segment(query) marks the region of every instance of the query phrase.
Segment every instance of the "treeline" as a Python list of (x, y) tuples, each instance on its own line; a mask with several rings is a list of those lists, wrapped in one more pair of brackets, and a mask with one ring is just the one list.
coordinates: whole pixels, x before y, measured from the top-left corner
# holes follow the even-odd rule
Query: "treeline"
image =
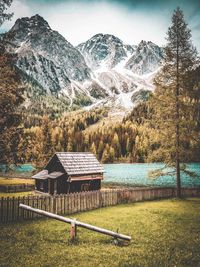
[[(80, 151), (85, 152), (90, 151), (95, 154), (100, 161), (104, 163), (121, 162), (146, 162), (152, 148), (149, 143), (150, 135), (154, 135), (156, 134), (153, 129), (147, 128), (145, 124), (141, 125), (135, 122), (134, 123), (127, 117), (123, 122), (113, 123), (108, 119), (106, 121), (105, 117), (109, 114), (106, 109), (98, 109), (91, 111), (86, 111), (70, 113), (62, 118), (51, 121), (46, 115), (42, 118), (39, 125), (33, 126), (25, 129), (18, 147), (18, 158), (20, 162), (33, 162), (39, 165), (43, 165), (52, 155), (55, 151), (72, 151), (76, 152)], [(103, 119), (105, 119), (104, 123), (99, 125), (97, 123)]]
[[(163, 161), (162, 155), (152, 153), (161, 147), (159, 133), (154, 127), (154, 123), (152, 120), (152, 109), (151, 102), (147, 101), (138, 105), (130, 114), (121, 121), (117, 122), (113, 122), (107, 118), (108, 114), (108, 109), (102, 108), (89, 111), (79, 111), (67, 113), (60, 118), (52, 120), (47, 116), (31, 116), (26, 118), (23, 125), (24, 129), (21, 135), (20, 140), (16, 149), (15, 157), (19, 163), (31, 162), (43, 167), (55, 151), (72, 151), (76, 152), (80, 151), (85, 152), (90, 151), (94, 153), (100, 161), (104, 163), (121, 162), (134, 162)], [(189, 149), (186, 146), (187, 161), (199, 161), (199, 146), (194, 146), (190, 154), (188, 154)], [(198, 119), (194, 116), (199, 116), (197, 110), (192, 119)], [(104, 124), (101, 120), (105, 120)]]
[[(155, 126), (154, 116), (155, 106), (153, 98), (150, 98), (148, 101), (141, 103), (127, 116), (122, 121), (112, 122), (108, 116), (108, 108), (98, 108), (88, 111), (83, 111), (66, 112), (60, 118), (54, 119), (50, 116), (31, 115), (23, 118), (23, 122), (18, 127), (20, 134), (16, 134), (16, 143), (9, 147), (10, 151), (6, 150), (6, 157), (7, 162), (13, 162), (13, 158), (18, 163), (32, 162), (39, 166), (44, 166), (54, 152), (59, 151), (90, 151), (94, 153), (100, 161), (104, 163), (121, 162), (151, 162), (164, 160), (164, 154), (159, 150), (162, 142), (159, 131)], [(185, 142), (185, 161), (199, 161), (200, 141), (194, 142), (191, 140)], [(192, 74), (193, 80), (192, 101), (199, 102), (200, 80), (199, 82), (200, 72), (200, 68), (197, 68)], [(195, 109), (190, 112), (190, 120), (196, 122), (196, 132), (200, 133), (200, 110), (199, 105), (193, 105)], [(7, 140), (1, 148), (6, 149)], [(9, 131), (4, 134), (9, 137)], [(9, 155), (13, 155), (9, 160)]]
[[(25, 94), (29, 88), (22, 81), (20, 72), (14, 65), (14, 58), (4, 51), (4, 46), (0, 42), (0, 160), (0, 164), (33, 162), (38, 166), (44, 166), (55, 151), (83, 151), (92, 151), (102, 163), (123, 162), (164, 162), (170, 166), (175, 166), (175, 163), (195, 161), (200, 161), (200, 66), (197, 54), (190, 41), (191, 35), (184, 20), (182, 11), (178, 8), (174, 13), (172, 23), (168, 33), (168, 43), (166, 47), (163, 66), (154, 79), (155, 89), (154, 93), (149, 95), (149, 99), (135, 107), (131, 113), (122, 120), (112, 121), (109, 116), (109, 111), (106, 107), (71, 112), (64, 112), (67, 108), (67, 104), (57, 99), (48, 98), (46, 102), (38, 96), (29, 111), (23, 112), (24, 102), (27, 98)], [(3, 3), (0, 15), (0, 27), (4, 20), (2, 15), (7, 6)], [(88, 104), (86, 99), (80, 98), (83, 103)], [(177, 51), (177, 44), (180, 45)]]
[[(139, 125), (127, 119), (122, 122), (112, 123), (109, 119), (105, 119), (108, 115), (108, 110), (104, 108), (94, 110), (69, 113), (59, 119), (51, 120), (46, 116), (37, 120), (37, 124), (33, 126), (24, 129), (24, 133), (19, 142), (17, 156), (19, 162), (32, 162), (43, 165), (52, 155), (55, 151), (90, 151), (94, 153), (100, 161), (104, 162), (104, 163), (120, 161), (133, 162), (146, 162), (149, 148), (149, 144), (148, 140), (152, 130), (147, 130), (145, 125)], [(98, 124), (98, 121), (106, 120), (103, 124)]]

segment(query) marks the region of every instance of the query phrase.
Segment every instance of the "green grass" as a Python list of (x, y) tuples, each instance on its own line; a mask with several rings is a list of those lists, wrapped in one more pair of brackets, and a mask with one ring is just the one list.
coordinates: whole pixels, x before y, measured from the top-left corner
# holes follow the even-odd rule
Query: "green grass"
[(30, 179), (16, 178), (10, 178), (0, 177), (0, 185), (12, 185), (27, 184), (34, 184), (35, 182), (35, 180), (34, 179)]
[[(35, 185), (35, 180), (33, 179), (14, 178), (10, 178), (0, 177), (0, 186), (13, 185), (31, 184)], [(0, 192), (0, 197), (13, 197), (24, 196), (33, 195), (37, 194), (33, 191), (28, 191), (24, 192), (8, 193)]]
[(23, 192), (9, 193), (0, 192), (0, 197), (6, 197), (4, 198), (9, 197), (18, 197), (25, 196), (40, 195), (38, 194), (34, 191), (26, 191), (28, 192)]
[(49, 219), (41, 219), (3, 226), (1, 227), (0, 258), (1, 256), (0, 266), (42, 266), (49, 267), (58, 266), (96, 267), (101, 266), (140, 267), (163, 267), (167, 266), (178, 267), (187, 266), (196, 267), (200, 266), (200, 198), (196, 199), (156, 201), (121, 205), (73, 215), (79, 220), (98, 226), (113, 230), (119, 229), (120, 233), (132, 235), (132, 240), (129, 246), (117, 246), (113, 245), (112, 238), (81, 228), (78, 229), (78, 242), (75, 244), (68, 244), (69, 230), (69, 225), (64, 223)]

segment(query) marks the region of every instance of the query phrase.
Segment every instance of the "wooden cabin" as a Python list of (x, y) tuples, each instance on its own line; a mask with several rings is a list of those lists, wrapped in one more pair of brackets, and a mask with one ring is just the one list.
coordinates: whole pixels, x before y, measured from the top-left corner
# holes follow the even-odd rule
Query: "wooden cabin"
[(103, 167), (92, 153), (84, 152), (58, 152), (52, 157), (45, 168), (41, 171), (33, 176), (31, 177), (35, 179), (35, 186), (36, 190), (46, 193), (53, 194), (59, 194), (86, 191), (100, 190), (101, 186), (101, 181), (103, 178)]

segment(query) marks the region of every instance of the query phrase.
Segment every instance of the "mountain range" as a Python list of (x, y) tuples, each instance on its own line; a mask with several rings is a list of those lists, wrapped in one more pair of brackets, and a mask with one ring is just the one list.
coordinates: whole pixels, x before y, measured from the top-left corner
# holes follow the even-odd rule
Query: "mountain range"
[(50, 97), (64, 102), (68, 108), (84, 106), (90, 107), (104, 105), (119, 107), (129, 109), (148, 96), (149, 92), (153, 90), (153, 78), (155, 74), (160, 67), (163, 55), (163, 49), (157, 45), (149, 41), (147, 42), (143, 40), (137, 45), (124, 44), (122, 40), (110, 34), (97, 34), (87, 41), (82, 43), (75, 47), (56, 31), (52, 30), (47, 22), (40, 15), (22, 18), (17, 20), (12, 28), (2, 37), (5, 44), (6, 51), (15, 55), (15, 64), (19, 70), (24, 81), (29, 85), (27, 95), (32, 100), (26, 102), (27, 106), (40, 96), (44, 101)]

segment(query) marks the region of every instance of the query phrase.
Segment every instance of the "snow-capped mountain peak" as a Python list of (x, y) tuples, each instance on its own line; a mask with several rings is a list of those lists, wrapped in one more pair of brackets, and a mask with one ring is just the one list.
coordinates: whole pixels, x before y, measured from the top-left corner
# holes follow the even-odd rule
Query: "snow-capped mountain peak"
[(163, 53), (163, 52), (162, 48), (161, 48), (152, 42), (150, 41), (146, 41), (142, 40), (139, 44), (131, 58), (127, 62), (125, 67), (133, 72), (138, 74), (141, 75), (153, 72), (160, 66)]
[(6, 46), (7, 51), (17, 54), (17, 60), (16, 64), (20, 70), (36, 81), (42, 88), (48, 92), (56, 93), (70, 85), (70, 80), (83, 81), (90, 78), (91, 71), (86, 64), (84, 59), (80, 52), (61, 35), (56, 31), (54, 31), (50, 28), (48, 23), (39, 15), (28, 18), (22, 18), (17, 20), (15, 24), (7, 34), (5, 34), (4, 39), (7, 45)]
[(34, 28), (37, 32), (39, 30), (41, 31), (45, 29), (50, 29), (50, 27), (48, 23), (44, 18), (37, 14), (31, 17), (32, 18), (26, 17), (22, 17), (24, 18), (17, 19), (14, 25), (11, 29), (10, 32), (19, 31), (24, 30), (22, 31), (28, 32), (26, 31), (34, 30)]
[(128, 52), (129, 53), (133, 53), (134, 52), (134, 48), (132, 46), (123, 44), (122, 40), (121, 40), (113, 35), (107, 34), (97, 34), (92, 37), (92, 38), (81, 44), (77, 46), (77, 49), (81, 52), (85, 59), (89, 67), (94, 70), (97, 69), (103, 65), (107, 65), (105, 66), (109, 69), (111, 69), (115, 66), (122, 60), (127, 57)]
[(3, 36), (7, 52), (16, 53), (16, 65), (20, 70), (24, 79), (32, 84), (33, 88), (36, 84), (47, 94), (54, 95), (60, 98), (68, 98), (70, 106), (77, 105), (86, 105), (90, 104), (94, 105), (103, 104), (122, 106), (128, 109), (138, 101), (141, 90), (143, 96), (145, 91), (153, 90), (152, 81), (153, 77), (160, 64), (162, 57), (162, 49), (154, 43), (142, 40), (138, 46), (134, 45), (124, 44), (122, 40), (113, 35), (100, 33), (95, 35), (85, 42), (75, 47), (56, 31), (52, 30), (47, 21), (39, 15), (18, 19), (9, 32)]

